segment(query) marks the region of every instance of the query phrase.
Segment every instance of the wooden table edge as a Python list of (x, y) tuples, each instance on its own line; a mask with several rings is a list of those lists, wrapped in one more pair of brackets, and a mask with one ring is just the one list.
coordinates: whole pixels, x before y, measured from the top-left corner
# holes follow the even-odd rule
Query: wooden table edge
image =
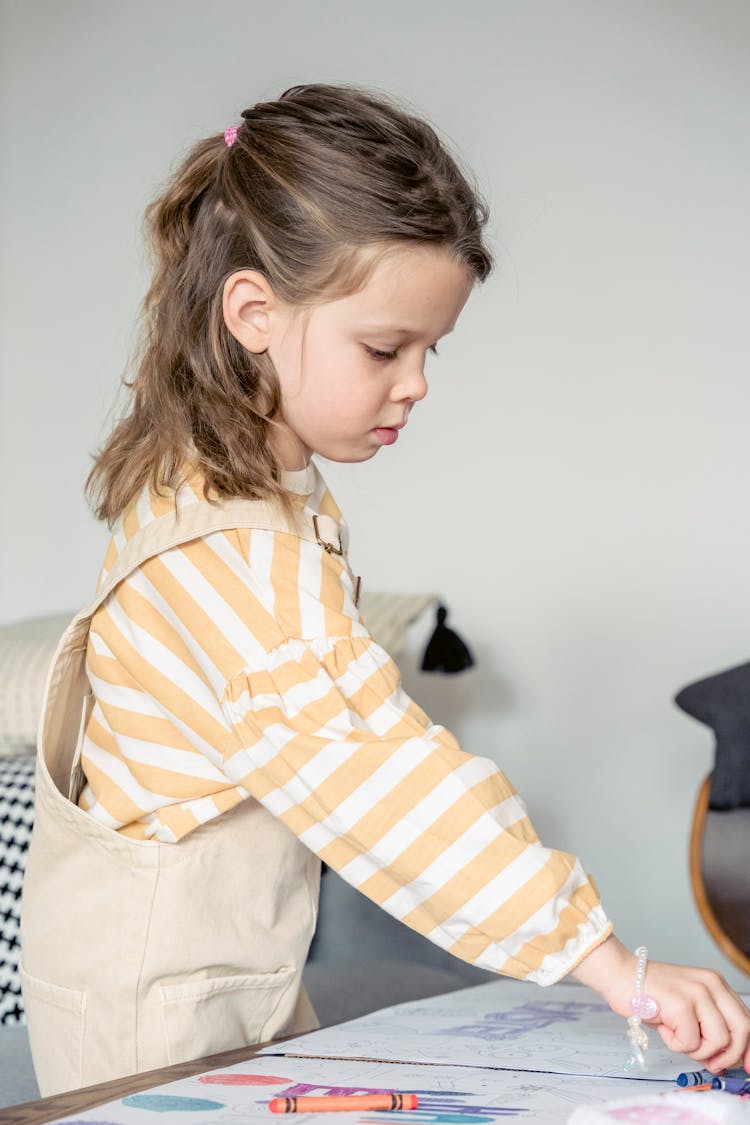
[(297, 1036), (286, 1037), (252, 1047), (242, 1047), (136, 1074), (0, 1109), (0, 1124), (5, 1125), (37, 1125), (92, 1108), (135, 1093), (207, 1071), (234, 1065), (255, 1058), (263, 1049)]

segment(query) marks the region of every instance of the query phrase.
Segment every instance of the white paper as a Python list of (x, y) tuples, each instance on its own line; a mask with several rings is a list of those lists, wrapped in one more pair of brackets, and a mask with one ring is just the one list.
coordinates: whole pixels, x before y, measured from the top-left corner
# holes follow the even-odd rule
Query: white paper
[[(263, 1055), (243, 1063), (170, 1083), (58, 1120), (103, 1125), (272, 1125), (405, 1125), (490, 1125), (511, 1117), (545, 1125), (566, 1121), (576, 1105), (596, 1106), (627, 1095), (638, 1085), (620, 1079), (584, 1078), (505, 1071), (289, 1057)], [(271, 1115), (266, 1103), (276, 1096), (317, 1096), (385, 1092), (415, 1092), (419, 1099), (418, 1110), (392, 1113), (387, 1112)]]
[[(352, 1021), (319, 1031), (267, 1048), (267, 1052), (338, 1058), (366, 1058), (489, 1068), (503, 1068), (571, 1075), (628, 1078), (624, 1065), (629, 1053), (626, 1019), (617, 1016), (596, 994), (578, 985), (558, 984), (544, 989), (522, 982), (503, 980), (387, 1008)], [(668, 1052), (656, 1030), (649, 1030), (648, 1072), (635, 1071), (630, 1077), (674, 1082), (679, 1072), (698, 1069), (689, 1057)]]
[[(270, 1047), (255, 1059), (157, 1087), (57, 1120), (95, 1125), (239, 1125), (282, 1125), (283, 1117), (270, 1114), (267, 1104), (271, 1097), (400, 1091), (418, 1094), (419, 1109), (406, 1112), (357, 1112), (292, 1115), (291, 1125), (489, 1125), (508, 1117), (549, 1124), (567, 1121), (575, 1107), (599, 1107), (626, 1098), (634, 1113), (655, 1094), (674, 1090), (678, 1072), (698, 1069), (686, 1056), (670, 1055), (653, 1034), (648, 1074), (623, 1075), (622, 1064), (628, 1049), (624, 1022), (587, 990), (567, 984), (541, 990), (514, 981), (501, 981), (426, 1000), (404, 1004)], [(715, 1095), (684, 1092), (680, 1120), (695, 1122), (703, 1096), (715, 1100)], [(651, 1107), (644, 1118), (620, 1109), (612, 1112), (620, 1120), (655, 1121)]]

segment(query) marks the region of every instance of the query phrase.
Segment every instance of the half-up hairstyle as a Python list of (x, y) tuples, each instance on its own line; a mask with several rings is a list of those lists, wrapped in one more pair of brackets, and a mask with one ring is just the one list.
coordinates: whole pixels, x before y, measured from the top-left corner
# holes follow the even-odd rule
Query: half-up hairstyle
[(427, 245), (446, 251), (479, 283), (489, 275), (494, 261), (481, 236), (489, 211), (476, 187), (427, 122), (404, 111), (391, 98), (346, 85), (311, 84), (291, 87), (277, 99), (245, 110), (234, 143), (228, 147), (222, 132), (193, 146), (162, 195), (147, 207), (145, 219), (155, 273), (143, 305), (142, 333), (134, 378), (122, 380), (129, 391), (129, 406), (96, 457), (85, 487), (96, 515), (111, 525), (148, 481), (155, 492), (180, 485), (186, 463), (204, 476), (206, 494), (289, 500), (269, 435), (283, 415), (277, 377), (269, 354), (249, 354), (225, 327), (222, 310), (224, 282), (235, 270), (258, 269), (282, 301), (303, 309), (350, 295), (364, 286), (381, 257), (399, 244)]

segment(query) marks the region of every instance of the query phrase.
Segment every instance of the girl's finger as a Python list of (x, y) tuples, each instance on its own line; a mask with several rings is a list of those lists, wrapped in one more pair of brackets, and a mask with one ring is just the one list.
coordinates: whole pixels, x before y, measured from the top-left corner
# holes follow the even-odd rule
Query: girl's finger
[(740, 1064), (744, 1061), (746, 1068), (750, 1059), (750, 1013), (739, 997), (729, 994), (726, 1000), (722, 998), (718, 1003), (726, 1021), (729, 1034), (729, 1040), (725, 1047), (704, 1060), (707, 1069), (716, 1072)]
[(690, 1052), (692, 1058), (702, 1062), (707, 1059), (714, 1057), (730, 1048), (732, 1040), (732, 1031), (724, 1014), (720, 1009), (711, 993), (706, 992), (696, 1003), (695, 1010), (700, 1032), (701, 1040), (699, 1047), (695, 1050)]
[(687, 1054), (694, 1058), (694, 1052), (699, 1050), (702, 1040), (701, 1030), (692, 1005), (682, 1003), (671, 1007), (669, 1011), (662, 1011), (662, 1022), (658, 1027), (659, 1034), (670, 1051)]
[(730, 1040), (730, 1033), (725, 1020), (715, 1003), (708, 989), (698, 985), (686, 995), (674, 999), (662, 1008), (660, 1034), (670, 1050), (685, 1053), (697, 1061), (713, 1056), (726, 1048)]

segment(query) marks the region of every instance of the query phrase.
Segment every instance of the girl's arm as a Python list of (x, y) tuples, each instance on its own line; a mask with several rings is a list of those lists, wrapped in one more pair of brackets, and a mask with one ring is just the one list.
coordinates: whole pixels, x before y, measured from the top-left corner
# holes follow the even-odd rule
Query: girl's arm
[[(616, 940), (594, 884), (575, 856), (542, 845), (512, 784), (492, 760), (464, 753), (451, 733), (432, 721), (403, 691), (396, 665), (371, 637), (354, 607), (351, 577), (334, 557), (287, 534), (256, 531), (245, 533), (217, 533), (148, 561), (113, 593), (90, 636), (90, 670), (99, 700), (86, 737), (87, 809), (111, 827), (171, 841), (250, 795), (259, 801), (344, 878), (388, 912), (448, 951), (483, 968), (548, 985), (573, 970), (625, 1015), (634, 977), (633, 961)], [(727, 1048), (729, 1022), (732, 1052), (745, 1034), (731, 993), (709, 973), (711, 1002), (701, 1004), (699, 1057), (715, 1059)], [(678, 1034), (680, 1012), (698, 1010), (687, 996), (695, 970), (651, 969), (648, 984), (665, 1009), (664, 1027)]]
[(537, 836), (523, 802), (503, 772), (491, 760), (466, 754), (449, 731), (431, 721), (402, 689), (397, 667), (364, 629), (359, 635), (312, 639), (290, 638), (270, 652), (264, 668), (246, 668), (229, 682), (222, 702), (233, 736), (223, 749), (225, 774), (283, 821), (300, 840), (354, 887), (399, 920), (449, 952), (481, 968), (546, 985), (555, 982), (612, 931), (595, 886), (574, 855), (544, 846)]
[[(275, 585), (275, 616), (288, 640), (274, 651), (262, 676), (249, 672), (230, 685), (224, 707), (243, 750), (226, 766), (236, 778), (246, 753), (253, 766), (241, 782), (345, 879), (392, 914), (460, 958), (511, 976), (547, 984), (569, 973), (599, 992), (619, 1015), (629, 1016), (636, 960), (614, 935), (594, 883), (574, 856), (545, 847), (534, 830), (523, 803), (506, 776), (490, 760), (466, 755), (450, 732), (435, 724), (403, 691), (397, 666), (347, 610), (347, 575), (330, 555), (324, 555), (314, 584), (299, 580), (305, 569), (296, 554), (276, 570), (293, 578)], [(715, 972), (651, 962), (645, 986), (661, 1005), (660, 1032), (666, 1044), (716, 1069), (750, 1059), (750, 1025), (744, 1004)], [(324, 625), (319, 635), (305, 634), (305, 619)], [(297, 547), (277, 538), (277, 559)]]
[[(750, 1072), (750, 1011), (719, 974), (707, 969), (648, 961), (644, 988), (660, 1005), (660, 1016), (652, 1022), (670, 1050), (687, 1054), (715, 1073), (741, 1062)], [(571, 975), (603, 996), (613, 1010), (624, 1017), (629, 1017), (636, 970), (636, 957), (612, 934), (583, 958)]]

